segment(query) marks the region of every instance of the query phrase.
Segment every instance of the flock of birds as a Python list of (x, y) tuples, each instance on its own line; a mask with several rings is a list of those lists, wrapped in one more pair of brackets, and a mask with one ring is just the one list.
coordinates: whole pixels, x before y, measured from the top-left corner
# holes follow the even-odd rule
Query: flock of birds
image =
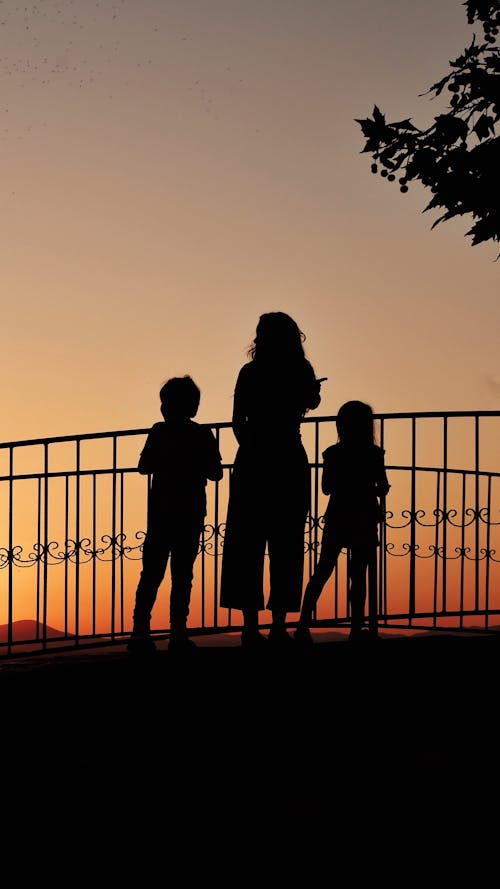
[[(157, 21), (145, 6), (129, 0), (42, 0), (25, 4), (9, 0), (0, 0), (0, 141), (11, 138), (22, 139), (39, 126), (47, 126), (38, 113), (33, 120), (33, 108), (40, 110), (59, 100), (63, 90), (99, 88), (101, 98), (113, 99), (116, 90), (126, 88), (134, 77), (141, 77), (141, 71), (154, 70), (157, 63), (164, 61), (170, 41), (180, 41), (188, 45), (189, 38), (186, 34), (170, 32), (166, 21)], [(199, 71), (193, 71), (190, 79), (188, 67), (186, 71), (185, 92), (208, 114), (216, 114), (213, 91), (203, 84)], [(226, 77), (233, 77), (230, 66), (225, 66)], [(140, 16), (140, 33), (134, 28)]]

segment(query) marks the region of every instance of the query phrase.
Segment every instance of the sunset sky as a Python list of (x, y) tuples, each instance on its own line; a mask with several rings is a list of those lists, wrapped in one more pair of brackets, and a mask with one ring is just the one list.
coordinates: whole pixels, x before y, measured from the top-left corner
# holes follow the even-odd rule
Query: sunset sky
[(342, 402), (356, 397), (370, 402), (376, 412), (500, 409), (500, 318), (498, 245), (473, 246), (466, 234), (471, 218), (430, 228), (436, 216), (421, 213), (431, 195), (417, 183), (405, 194), (370, 171), (371, 155), (361, 154), (364, 142), (356, 118), (368, 117), (376, 103), (391, 121), (410, 116), (417, 126), (427, 126), (448, 102), (420, 95), (444, 74), (475, 33), (459, 0), (69, 0), (0, 0), (1, 314), (2, 441), (147, 427), (160, 418), (158, 390), (168, 376), (190, 373), (203, 391), (198, 421), (230, 421), (234, 384), (262, 312), (281, 310), (292, 315), (306, 335), (305, 349), (318, 375), (328, 377), (317, 416), (335, 414)]

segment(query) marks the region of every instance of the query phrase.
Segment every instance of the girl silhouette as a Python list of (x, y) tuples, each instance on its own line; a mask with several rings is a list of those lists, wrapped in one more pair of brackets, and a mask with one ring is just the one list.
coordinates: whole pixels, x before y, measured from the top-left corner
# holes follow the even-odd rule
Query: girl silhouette
[(341, 550), (346, 547), (349, 551), (349, 594), (351, 610), (351, 642), (359, 639), (363, 626), (365, 613), (367, 568), (379, 545), (378, 528), (383, 516), (380, 500), (385, 497), (390, 488), (386, 475), (383, 449), (375, 443), (373, 411), (370, 406), (360, 401), (348, 401), (340, 407), (336, 421), (339, 442), (323, 451), (322, 491), (330, 497), (325, 513), (320, 557), (317, 566), (306, 587), (300, 616), (294, 638), (298, 642), (309, 644), (313, 642), (310, 629), (316, 604), (326, 583), (336, 566)]

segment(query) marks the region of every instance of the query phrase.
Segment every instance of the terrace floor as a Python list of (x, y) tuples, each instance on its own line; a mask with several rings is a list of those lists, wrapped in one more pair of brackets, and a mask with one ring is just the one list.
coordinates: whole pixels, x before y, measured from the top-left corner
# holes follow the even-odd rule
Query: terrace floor
[(165, 720), (165, 724), (190, 725), (202, 734), (231, 734), (236, 725), (246, 723), (249, 732), (261, 731), (263, 738), (286, 733), (288, 747), (302, 734), (311, 737), (319, 731), (322, 745), (332, 739), (349, 747), (363, 736), (380, 754), (388, 747), (393, 757), (406, 756), (405, 748), (417, 749), (425, 761), (434, 761), (443, 742), (451, 755), (466, 734), (475, 744), (483, 725), (496, 715), (500, 672), (500, 635), (444, 633), (404, 635), (384, 630), (376, 642), (352, 646), (343, 632), (315, 629), (315, 645), (309, 650), (251, 653), (241, 649), (239, 633), (195, 637), (199, 648), (185, 657), (169, 653), (167, 639), (159, 639), (155, 655), (146, 658), (129, 655), (125, 642), (104, 647), (11, 657), (0, 661), (0, 689), (7, 698), (10, 692), (50, 704), (58, 702), (68, 714), (91, 702), (111, 730), (116, 725), (110, 715), (118, 705), (122, 708), (119, 722)]
[(406, 818), (416, 819), (428, 838), (442, 830), (442, 818), (464, 812), (464, 799), (476, 819), (495, 790), (498, 767), (497, 733), (500, 636), (446, 634), (403, 636), (389, 632), (372, 645), (353, 647), (341, 633), (315, 630), (316, 644), (311, 650), (250, 655), (239, 646), (239, 634), (198, 637), (198, 650), (188, 657), (169, 655), (166, 639), (152, 658), (140, 659), (127, 654), (126, 645), (8, 659), (0, 662), (0, 686), (3, 720), (2, 748), (8, 775), (16, 776), (17, 797), (26, 801), (39, 784), (65, 819), (91, 811), (92, 830), (121, 829), (142, 832), (143, 850), (175, 818), (188, 825), (189, 836), (210, 836), (213, 843), (241, 840), (241, 830), (252, 830), (251, 848), (276, 828), (292, 830), (291, 845), (307, 835), (312, 845), (332, 827), (332, 819), (358, 818), (375, 828), (383, 812), (384, 826), (404, 829)]

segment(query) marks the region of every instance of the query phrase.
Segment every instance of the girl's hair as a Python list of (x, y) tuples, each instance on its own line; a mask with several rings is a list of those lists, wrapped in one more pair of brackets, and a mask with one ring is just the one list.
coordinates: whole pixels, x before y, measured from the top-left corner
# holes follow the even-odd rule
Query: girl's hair
[(371, 406), (361, 401), (353, 400), (343, 404), (340, 408), (337, 415), (336, 423), (339, 440), (343, 442), (355, 445), (367, 445), (375, 443), (375, 426), (373, 412)]
[(160, 390), (160, 400), (162, 408), (169, 412), (171, 415), (191, 418), (195, 416), (198, 410), (200, 399), (200, 389), (189, 375), (181, 377), (172, 377), (164, 383)]
[(303, 345), (306, 338), (296, 323), (288, 314), (281, 312), (270, 312), (261, 315), (257, 325), (255, 338), (247, 354), (252, 360), (265, 361), (273, 361), (285, 359), (285, 361), (302, 361), (305, 357)]

